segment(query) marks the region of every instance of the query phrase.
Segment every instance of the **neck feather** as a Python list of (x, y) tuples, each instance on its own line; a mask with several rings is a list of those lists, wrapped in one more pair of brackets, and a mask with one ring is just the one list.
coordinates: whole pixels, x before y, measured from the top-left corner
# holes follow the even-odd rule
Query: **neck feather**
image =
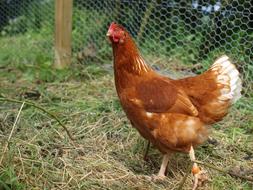
[(144, 59), (140, 56), (136, 56), (134, 59), (133, 64), (131, 66), (132, 71), (135, 73), (139, 74), (139, 75), (143, 73), (145, 73), (149, 71), (150, 71), (150, 69), (145, 63)]
[(113, 45), (114, 63), (114, 69), (118, 70), (122, 70), (129, 72), (129, 74), (137, 75), (141, 75), (150, 71), (151, 71), (151, 67), (150, 69), (146, 64), (133, 40), (130, 38), (129, 38), (122, 44), (115, 44)]

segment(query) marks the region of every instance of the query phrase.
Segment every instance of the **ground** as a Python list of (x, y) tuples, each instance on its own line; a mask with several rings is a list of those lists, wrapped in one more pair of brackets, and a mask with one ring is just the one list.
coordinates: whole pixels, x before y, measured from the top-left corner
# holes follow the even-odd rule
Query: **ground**
[[(146, 142), (130, 124), (122, 110), (115, 92), (111, 62), (104, 64), (99, 64), (97, 60), (89, 64), (81, 64), (75, 63), (67, 70), (61, 71), (53, 70), (48, 62), (44, 63), (39, 67), (34, 64), (21, 65), (14, 60), (10, 64), (2, 60), (0, 67), (0, 97), (6, 97), (21, 100), (25, 99), (34, 102), (57, 116), (67, 127), (75, 139), (73, 144), (61, 126), (52, 118), (45, 113), (26, 104), (20, 111), (21, 104), (6, 102), (0, 102), (0, 153), (0, 189), (118, 189), (148, 189), (153, 190), (176, 189), (183, 178), (190, 163), (187, 154), (175, 154), (169, 162), (167, 178), (164, 182), (152, 182), (146, 177), (158, 172), (162, 156), (154, 147), (150, 149), (147, 162), (143, 160), (143, 153)], [(211, 138), (196, 150), (197, 159), (224, 169), (232, 169), (238, 173), (252, 175), (253, 157), (253, 115), (252, 98), (243, 96), (232, 108), (229, 115), (221, 122), (213, 126)], [(211, 180), (199, 189), (240, 189), (249, 190), (253, 188), (253, 183), (229, 176), (212, 169), (205, 167)], [(183, 189), (191, 189), (192, 182), (189, 175)], [(169, 67), (165, 68), (176, 73), (180, 73), (180, 67)], [(9, 144), (5, 152), (3, 151), (9, 137)], [(161, 70), (166, 69), (161, 65)], [(18, 115), (18, 121), (14, 123)]]

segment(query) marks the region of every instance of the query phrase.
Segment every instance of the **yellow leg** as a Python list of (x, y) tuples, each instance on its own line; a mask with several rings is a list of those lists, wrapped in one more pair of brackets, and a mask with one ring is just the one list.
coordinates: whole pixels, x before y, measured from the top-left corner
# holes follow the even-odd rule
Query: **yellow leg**
[(169, 155), (171, 154), (165, 154), (163, 157), (162, 163), (159, 171), (157, 175), (152, 178), (156, 181), (157, 180), (164, 180), (166, 178), (165, 173), (168, 163), (169, 159)]
[[(200, 169), (197, 164), (198, 163), (194, 163), (192, 169), (192, 173), (194, 177), (194, 181), (192, 190), (196, 190), (198, 186), (200, 186), (204, 181), (208, 180), (208, 178), (205, 171), (204, 170), (200, 170)], [(194, 150), (192, 146), (191, 146), (189, 154), (191, 161), (195, 162), (194, 161), (196, 160)]]

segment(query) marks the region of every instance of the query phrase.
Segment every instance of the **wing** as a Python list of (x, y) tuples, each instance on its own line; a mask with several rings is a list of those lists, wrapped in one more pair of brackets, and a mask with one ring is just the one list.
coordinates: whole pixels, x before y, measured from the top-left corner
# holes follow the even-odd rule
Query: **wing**
[(193, 105), (188, 97), (184, 92), (184, 91), (178, 88), (170, 82), (170, 81), (163, 78), (153, 78), (140, 82), (136, 87), (136, 97), (142, 105), (147, 112), (164, 113), (168, 112), (173, 113), (183, 113), (189, 115), (195, 116), (199, 115), (197, 110)]
[(219, 121), (228, 113), (228, 109), (231, 105), (233, 103), (240, 98), (242, 86), (238, 71), (227, 56), (224, 55), (217, 59), (214, 63), (211, 68), (202, 74), (194, 77), (190, 77), (178, 80), (174, 80), (173, 83), (174, 85), (183, 89), (199, 112), (199, 117), (206, 123), (210, 124)]

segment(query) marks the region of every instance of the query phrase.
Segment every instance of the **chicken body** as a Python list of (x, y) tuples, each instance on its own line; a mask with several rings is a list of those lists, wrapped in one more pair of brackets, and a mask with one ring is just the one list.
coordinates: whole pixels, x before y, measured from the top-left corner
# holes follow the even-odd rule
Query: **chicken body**
[(241, 95), (241, 82), (238, 72), (227, 56), (222, 56), (215, 61), (211, 68), (202, 74), (194, 77), (190, 77), (178, 80), (174, 80), (158, 74), (146, 65), (133, 40), (127, 31), (122, 26), (112, 23), (107, 34), (112, 43), (114, 62), (115, 86), (122, 106), (128, 118), (141, 135), (157, 147), (165, 156), (159, 175), (165, 171), (163, 166), (168, 164), (167, 154), (174, 151), (186, 152), (190, 154), (191, 159), (195, 159), (193, 148), (202, 143), (207, 139), (210, 124), (220, 121), (227, 113), (229, 108)]

